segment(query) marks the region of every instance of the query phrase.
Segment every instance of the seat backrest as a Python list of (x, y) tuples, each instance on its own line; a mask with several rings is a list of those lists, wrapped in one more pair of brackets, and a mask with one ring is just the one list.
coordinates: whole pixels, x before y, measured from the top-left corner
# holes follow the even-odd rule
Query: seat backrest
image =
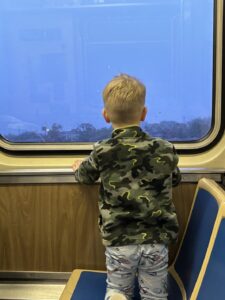
[(186, 293), (187, 299), (189, 299), (192, 293), (203, 263), (215, 222), (221, 203), (221, 188), (212, 180), (204, 178), (200, 180), (197, 186), (195, 195), (192, 207), (187, 225), (183, 239), (173, 266), (183, 283)]
[(221, 206), (219, 212), (212, 234), (209, 245), (203, 265), (199, 278), (196, 284), (196, 287), (193, 293), (193, 299), (204, 300), (221, 299), (225, 299), (225, 191), (224, 193), (224, 202)]

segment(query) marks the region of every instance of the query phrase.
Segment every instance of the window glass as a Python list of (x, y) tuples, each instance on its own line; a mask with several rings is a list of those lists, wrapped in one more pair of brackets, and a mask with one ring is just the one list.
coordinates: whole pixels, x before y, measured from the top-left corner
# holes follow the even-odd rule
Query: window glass
[(212, 118), (213, 56), (213, 16), (214, 4), (212, 0), (41, 0), (0, 0), (0, 7), (0, 134), (10, 142), (91, 142), (110, 136), (111, 128), (105, 124), (101, 115), (102, 103), (102, 89), (112, 77), (121, 73), (127, 73), (140, 79), (147, 87), (148, 118), (142, 126), (153, 136), (158, 136), (174, 141), (194, 141), (203, 138), (210, 131)]

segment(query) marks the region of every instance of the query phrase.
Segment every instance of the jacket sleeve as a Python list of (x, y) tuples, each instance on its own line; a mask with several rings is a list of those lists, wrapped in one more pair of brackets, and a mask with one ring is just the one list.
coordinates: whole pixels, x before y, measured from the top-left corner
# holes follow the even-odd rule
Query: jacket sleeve
[(175, 163), (175, 167), (172, 173), (172, 186), (174, 187), (178, 185), (180, 183), (181, 179), (181, 175), (179, 167), (177, 166), (179, 159), (178, 155), (177, 154), (174, 146), (173, 145), (174, 159)]
[(177, 186), (180, 182), (182, 177), (181, 176), (180, 170), (177, 166), (176, 169), (173, 171), (172, 176), (172, 185), (173, 187)]
[(98, 179), (100, 175), (99, 171), (98, 164), (97, 156), (95, 150), (93, 150), (87, 159), (83, 161), (79, 167), (75, 172), (75, 180), (76, 180), (81, 183), (88, 184), (92, 184)]

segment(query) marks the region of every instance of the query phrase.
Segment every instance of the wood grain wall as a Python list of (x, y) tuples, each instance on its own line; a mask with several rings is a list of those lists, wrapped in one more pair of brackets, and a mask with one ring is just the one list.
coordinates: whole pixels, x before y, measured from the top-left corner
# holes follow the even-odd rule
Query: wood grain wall
[[(22, 185), (0, 185), (0, 271), (4, 270), (15, 271), (59, 271), (64, 272), (71, 271), (76, 268), (99, 269), (105, 269), (104, 247), (102, 245), (97, 223), (98, 211), (97, 203), (98, 197), (98, 185), (87, 186), (76, 184), (26, 184)], [(173, 191), (174, 197), (174, 203), (176, 207), (180, 224), (180, 237), (182, 236), (191, 206), (196, 184), (183, 183)], [(171, 246), (170, 261), (174, 258), (178, 245)]]

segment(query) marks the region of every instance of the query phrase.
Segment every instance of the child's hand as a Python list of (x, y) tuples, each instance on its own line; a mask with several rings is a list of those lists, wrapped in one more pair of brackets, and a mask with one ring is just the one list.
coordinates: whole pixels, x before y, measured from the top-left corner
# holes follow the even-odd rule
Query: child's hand
[(83, 161), (82, 159), (78, 159), (73, 163), (72, 167), (73, 171), (76, 171), (78, 169), (80, 165)]

